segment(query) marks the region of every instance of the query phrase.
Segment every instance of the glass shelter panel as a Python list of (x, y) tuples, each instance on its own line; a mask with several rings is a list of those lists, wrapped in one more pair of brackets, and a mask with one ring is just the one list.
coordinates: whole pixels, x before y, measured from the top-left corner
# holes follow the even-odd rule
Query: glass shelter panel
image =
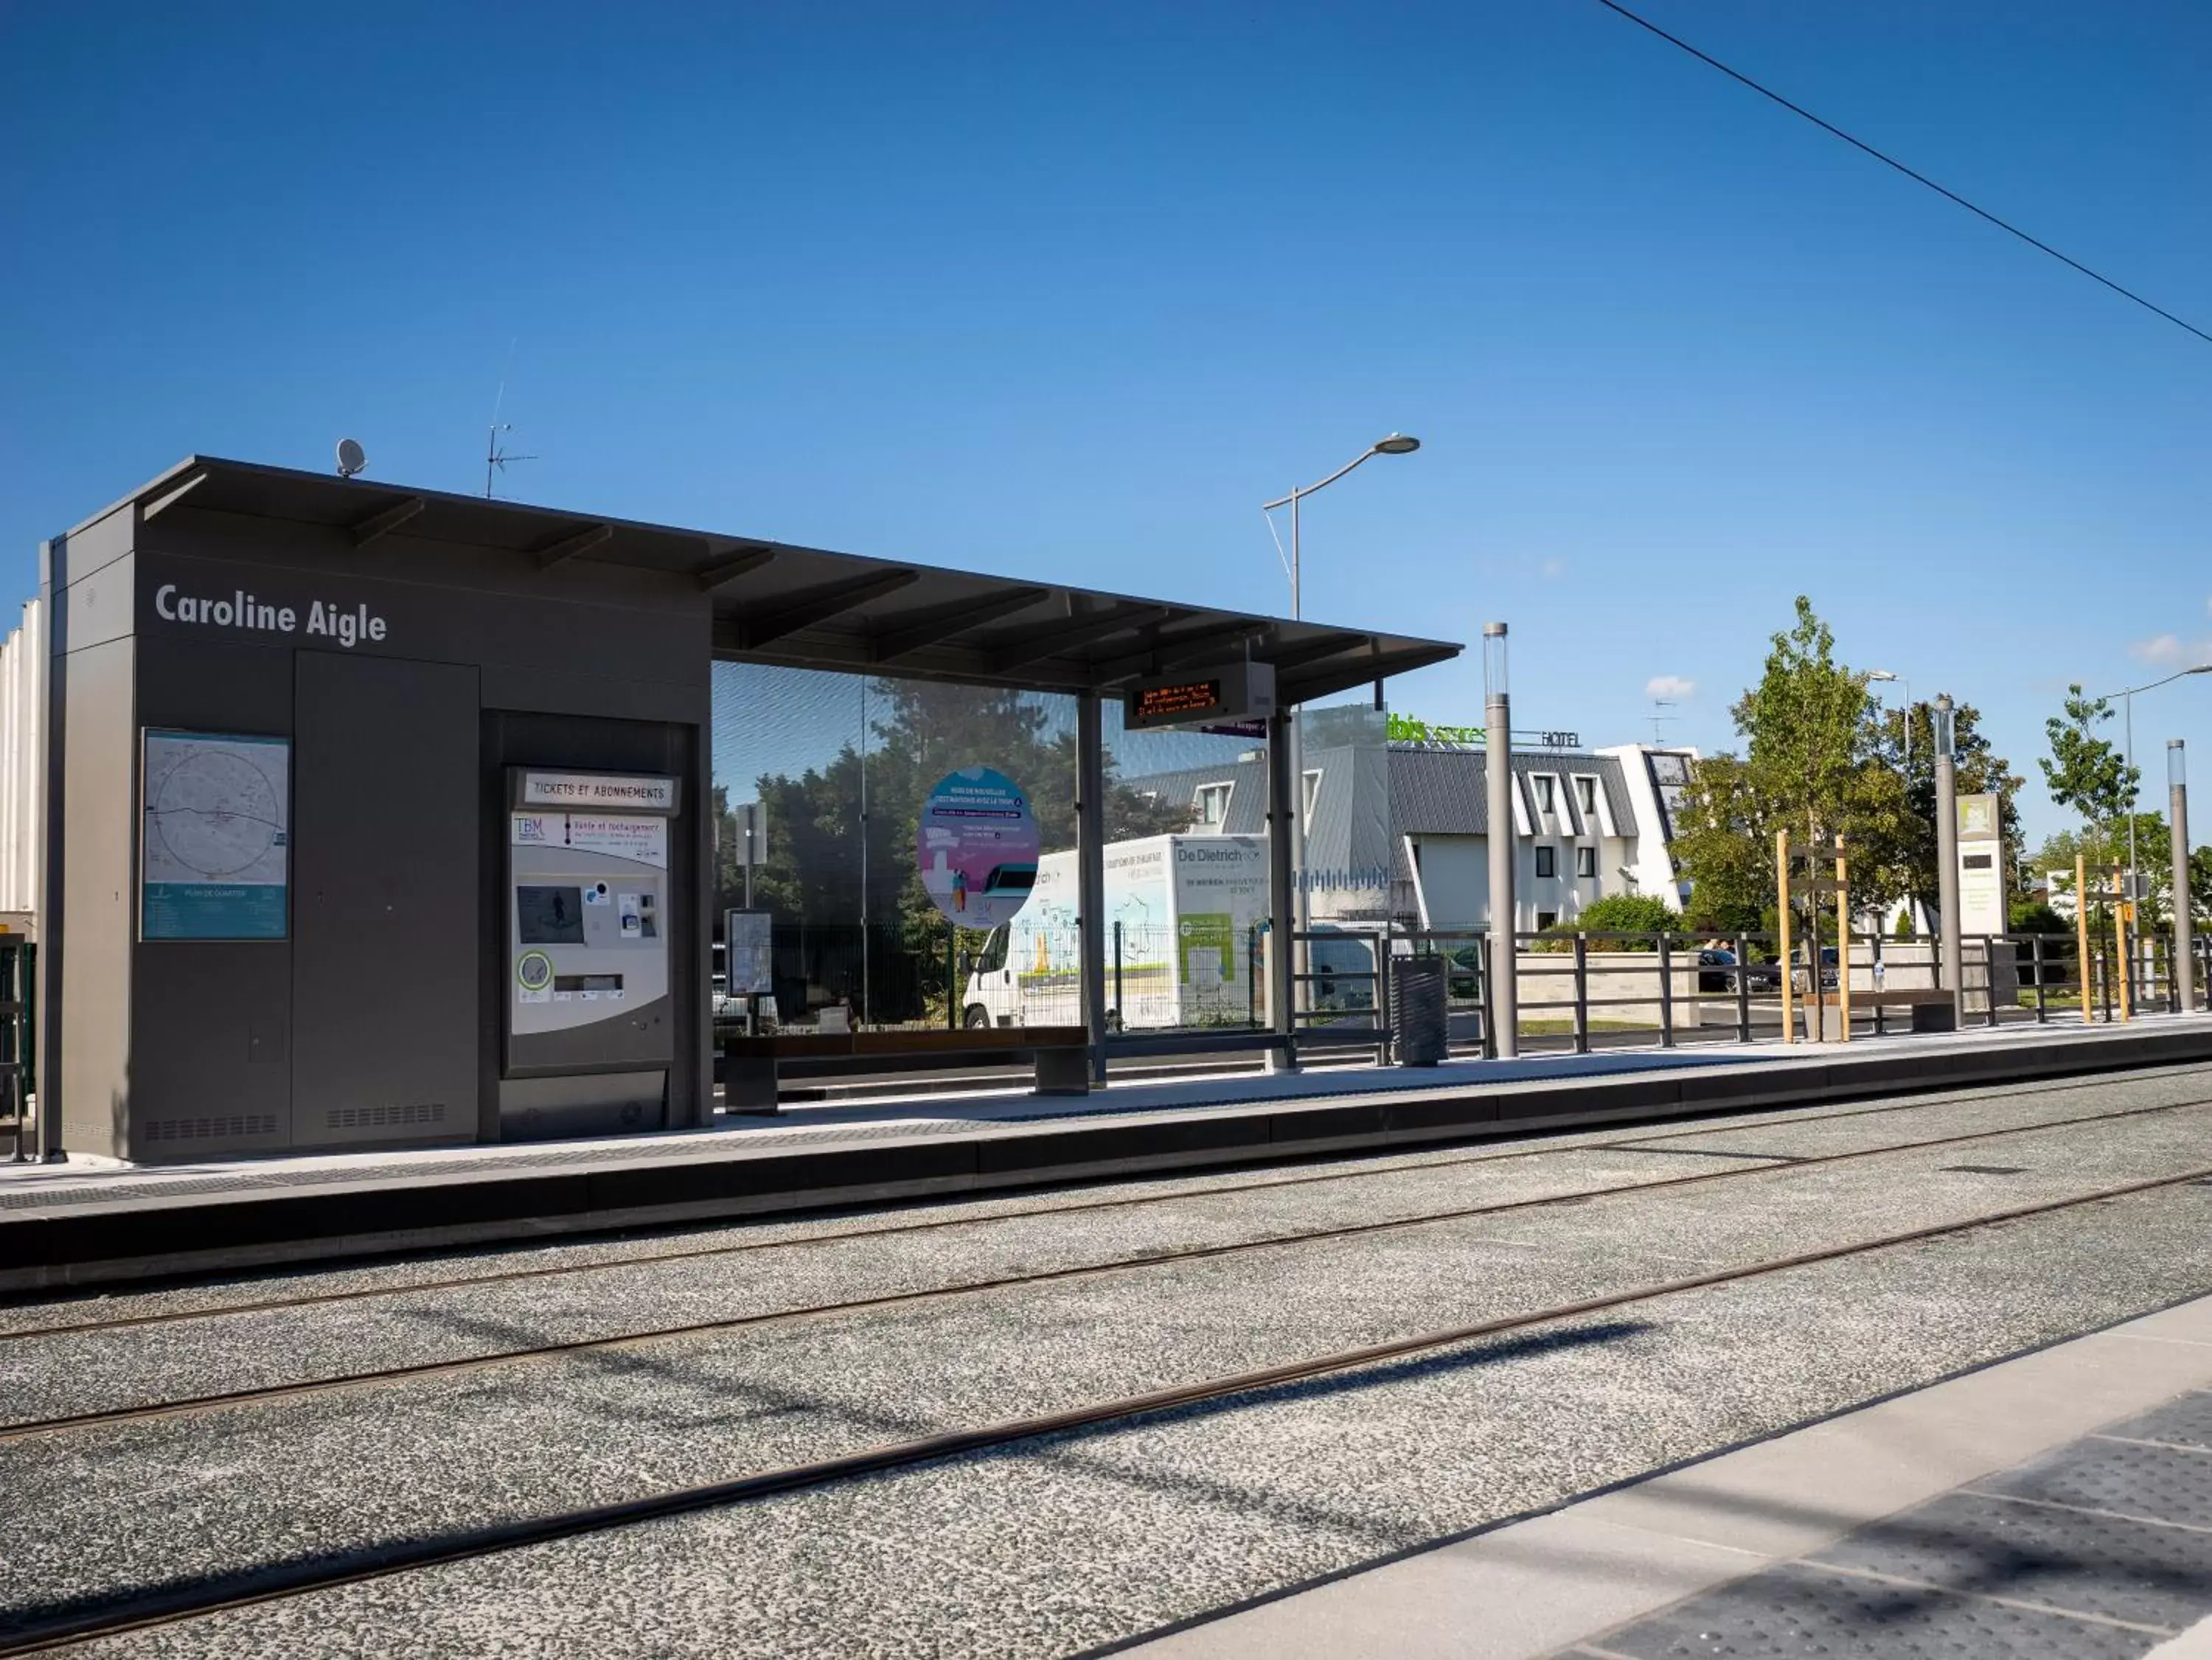
[[(846, 1021), (870, 1028), (987, 1023), (969, 996), (984, 962), (1006, 948), (990, 929), (959, 923), (925, 890), (919, 823), (925, 800), (948, 774), (989, 770), (1016, 786), (1038, 827), (1038, 857), (994, 865), (982, 881), (995, 895), (1030, 888), (1022, 916), (1039, 908), (1054, 869), (1072, 860), (1075, 838), (1074, 700), (1064, 696), (720, 662), (713, 679), (718, 909), (766, 915), (774, 988), (757, 1012), (787, 1029)], [(717, 1003), (721, 1020), (750, 1017), (756, 1004), (724, 996)], [(1081, 1021), (1072, 969), (1065, 994), (1066, 1022)], [(717, 948), (718, 990), (727, 984)]]

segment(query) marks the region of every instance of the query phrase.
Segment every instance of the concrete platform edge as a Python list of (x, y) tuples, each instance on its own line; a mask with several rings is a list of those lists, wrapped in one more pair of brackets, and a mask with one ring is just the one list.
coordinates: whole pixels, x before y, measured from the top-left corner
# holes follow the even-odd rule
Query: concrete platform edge
[(285, 1191), (235, 1191), (0, 1213), (0, 1294), (317, 1261), (1036, 1188), (1071, 1182), (1266, 1164), (1296, 1158), (1444, 1145), (1547, 1129), (1658, 1119), (2212, 1059), (2212, 1028), (2195, 1027), (2139, 1033), (2087, 1033), (1914, 1057), (1839, 1054), (1814, 1063), (1608, 1075), (1353, 1101), (1324, 1098), (1266, 1106), (1196, 1106), (1110, 1122), (1055, 1119), (986, 1134), (927, 1136), (857, 1144), (708, 1153), (623, 1166), (371, 1179)]

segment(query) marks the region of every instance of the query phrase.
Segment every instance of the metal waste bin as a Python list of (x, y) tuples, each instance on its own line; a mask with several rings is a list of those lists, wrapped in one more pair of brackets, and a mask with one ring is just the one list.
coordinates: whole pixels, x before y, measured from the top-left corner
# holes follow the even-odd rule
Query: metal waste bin
[(1397, 956), (1391, 961), (1393, 1010), (1395, 1016), (1394, 1044), (1398, 1063), (1403, 1066), (1435, 1066), (1447, 1057), (1446, 961), (1443, 957), (1432, 956)]

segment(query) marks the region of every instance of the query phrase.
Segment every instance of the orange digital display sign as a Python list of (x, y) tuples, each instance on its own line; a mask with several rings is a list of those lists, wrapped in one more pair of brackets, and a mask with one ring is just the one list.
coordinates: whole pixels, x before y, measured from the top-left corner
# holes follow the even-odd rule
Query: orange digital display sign
[(1150, 683), (1130, 693), (1124, 722), (1129, 724), (1186, 721), (1220, 712), (1224, 706), (1221, 681), (1218, 678)]

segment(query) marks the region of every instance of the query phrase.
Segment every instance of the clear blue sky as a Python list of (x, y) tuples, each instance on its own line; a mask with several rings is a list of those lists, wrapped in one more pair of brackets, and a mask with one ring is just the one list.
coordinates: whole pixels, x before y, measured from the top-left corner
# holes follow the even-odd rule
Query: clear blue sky
[[(1324, 619), (1471, 639), (1492, 616), (1513, 623), (1516, 703), (1528, 725), (1577, 726), (1593, 742), (1649, 735), (1647, 682), (1694, 681), (1671, 736), (1711, 748), (1796, 591), (1813, 593), (1849, 658), (1978, 702), (2029, 789), (2030, 833), (2057, 827), (2032, 764), (2064, 681), (2117, 687), (2212, 646), (2212, 350), (1947, 206), (1584, 0), (1507, 5), (1289, 6), (1, 5), (0, 595), (33, 582), (36, 543), (192, 450), (319, 468), (341, 433), (364, 439), (377, 477), (453, 489), (481, 488), (483, 430), (512, 339), (516, 494), (559, 505), (1238, 607), (1279, 609), (1285, 590), (1257, 506), (1398, 427), (1425, 440), (1416, 457), (1370, 463), (1309, 509), (1307, 613)], [(1650, 16), (2209, 328), (2212, 9), (1898, 0), (1650, 0)], [(2138, 702), (2137, 754), (2161, 796), (2163, 739), (2185, 736), (2212, 787), (2212, 676)], [(1398, 706), (1447, 722), (1479, 717), (1480, 665), (1472, 659), (1401, 682)]]

